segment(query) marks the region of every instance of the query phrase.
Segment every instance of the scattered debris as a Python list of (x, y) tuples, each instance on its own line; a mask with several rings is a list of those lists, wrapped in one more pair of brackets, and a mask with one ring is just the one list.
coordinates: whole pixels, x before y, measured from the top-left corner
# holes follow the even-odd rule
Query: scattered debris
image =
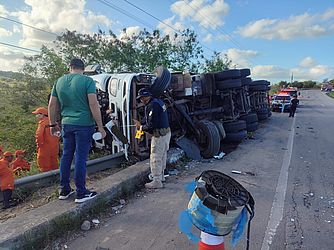
[(126, 203), (127, 202), (123, 199), (120, 199), (120, 203), (121, 205), (125, 205)]
[(216, 159), (222, 159), (225, 155), (225, 153), (223, 152), (221, 152), (217, 155), (213, 157)]
[(121, 212), (118, 210), (122, 209), (123, 205), (117, 205), (119, 206), (114, 206), (112, 207), (112, 211), (116, 213), (117, 214)]
[(308, 129), (315, 129), (312, 127), (308, 127)]
[(236, 170), (232, 170), (231, 173), (238, 174), (249, 175), (254, 176), (256, 175), (252, 172), (247, 171), (245, 172), (240, 171)]
[(325, 220), (326, 223), (331, 223), (331, 221), (329, 220)]
[(82, 223), (81, 228), (81, 230), (86, 231), (90, 230), (91, 226), (90, 221), (86, 220)]
[(98, 225), (100, 224), (100, 221), (97, 219), (93, 219), (92, 222), (93, 224)]
[(63, 247), (66, 249), (69, 247), (65, 244)]
[(179, 173), (180, 172), (176, 169), (172, 169), (174, 170), (170, 170), (168, 171), (169, 175), (178, 175)]
[(289, 220), (292, 222), (296, 221), (292, 218)]

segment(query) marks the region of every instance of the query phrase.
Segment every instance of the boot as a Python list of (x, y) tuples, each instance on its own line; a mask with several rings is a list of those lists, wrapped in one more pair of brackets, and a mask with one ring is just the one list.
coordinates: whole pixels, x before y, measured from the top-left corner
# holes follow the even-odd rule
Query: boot
[(157, 189), (162, 188), (164, 187), (162, 182), (159, 178), (153, 177), (153, 181), (150, 182), (145, 184), (145, 188), (152, 189)]

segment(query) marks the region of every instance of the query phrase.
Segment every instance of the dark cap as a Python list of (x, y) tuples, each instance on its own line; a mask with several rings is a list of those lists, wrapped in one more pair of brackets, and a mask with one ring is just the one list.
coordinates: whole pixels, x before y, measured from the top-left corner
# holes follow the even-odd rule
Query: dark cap
[(151, 92), (146, 88), (143, 88), (139, 90), (138, 93), (137, 99), (140, 99), (142, 97), (147, 97), (152, 96)]
[(73, 58), (75, 59), (72, 59), (69, 65), (71, 68), (71, 66), (76, 68), (83, 69), (84, 69), (84, 64), (82, 60), (77, 58)]

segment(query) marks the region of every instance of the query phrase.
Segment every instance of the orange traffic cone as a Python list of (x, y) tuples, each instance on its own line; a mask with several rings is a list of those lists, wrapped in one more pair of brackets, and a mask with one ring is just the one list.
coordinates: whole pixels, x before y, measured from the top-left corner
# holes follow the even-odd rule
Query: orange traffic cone
[(224, 250), (224, 237), (222, 236), (216, 236), (208, 234), (204, 232), (201, 232), (201, 241), (200, 241), (198, 250)]

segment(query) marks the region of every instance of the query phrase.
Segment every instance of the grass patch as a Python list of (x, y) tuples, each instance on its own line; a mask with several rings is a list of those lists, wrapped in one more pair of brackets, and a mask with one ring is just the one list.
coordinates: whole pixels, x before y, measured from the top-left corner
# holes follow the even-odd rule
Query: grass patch
[(334, 92), (328, 92), (330, 93), (326, 93), (329, 97), (334, 98)]

